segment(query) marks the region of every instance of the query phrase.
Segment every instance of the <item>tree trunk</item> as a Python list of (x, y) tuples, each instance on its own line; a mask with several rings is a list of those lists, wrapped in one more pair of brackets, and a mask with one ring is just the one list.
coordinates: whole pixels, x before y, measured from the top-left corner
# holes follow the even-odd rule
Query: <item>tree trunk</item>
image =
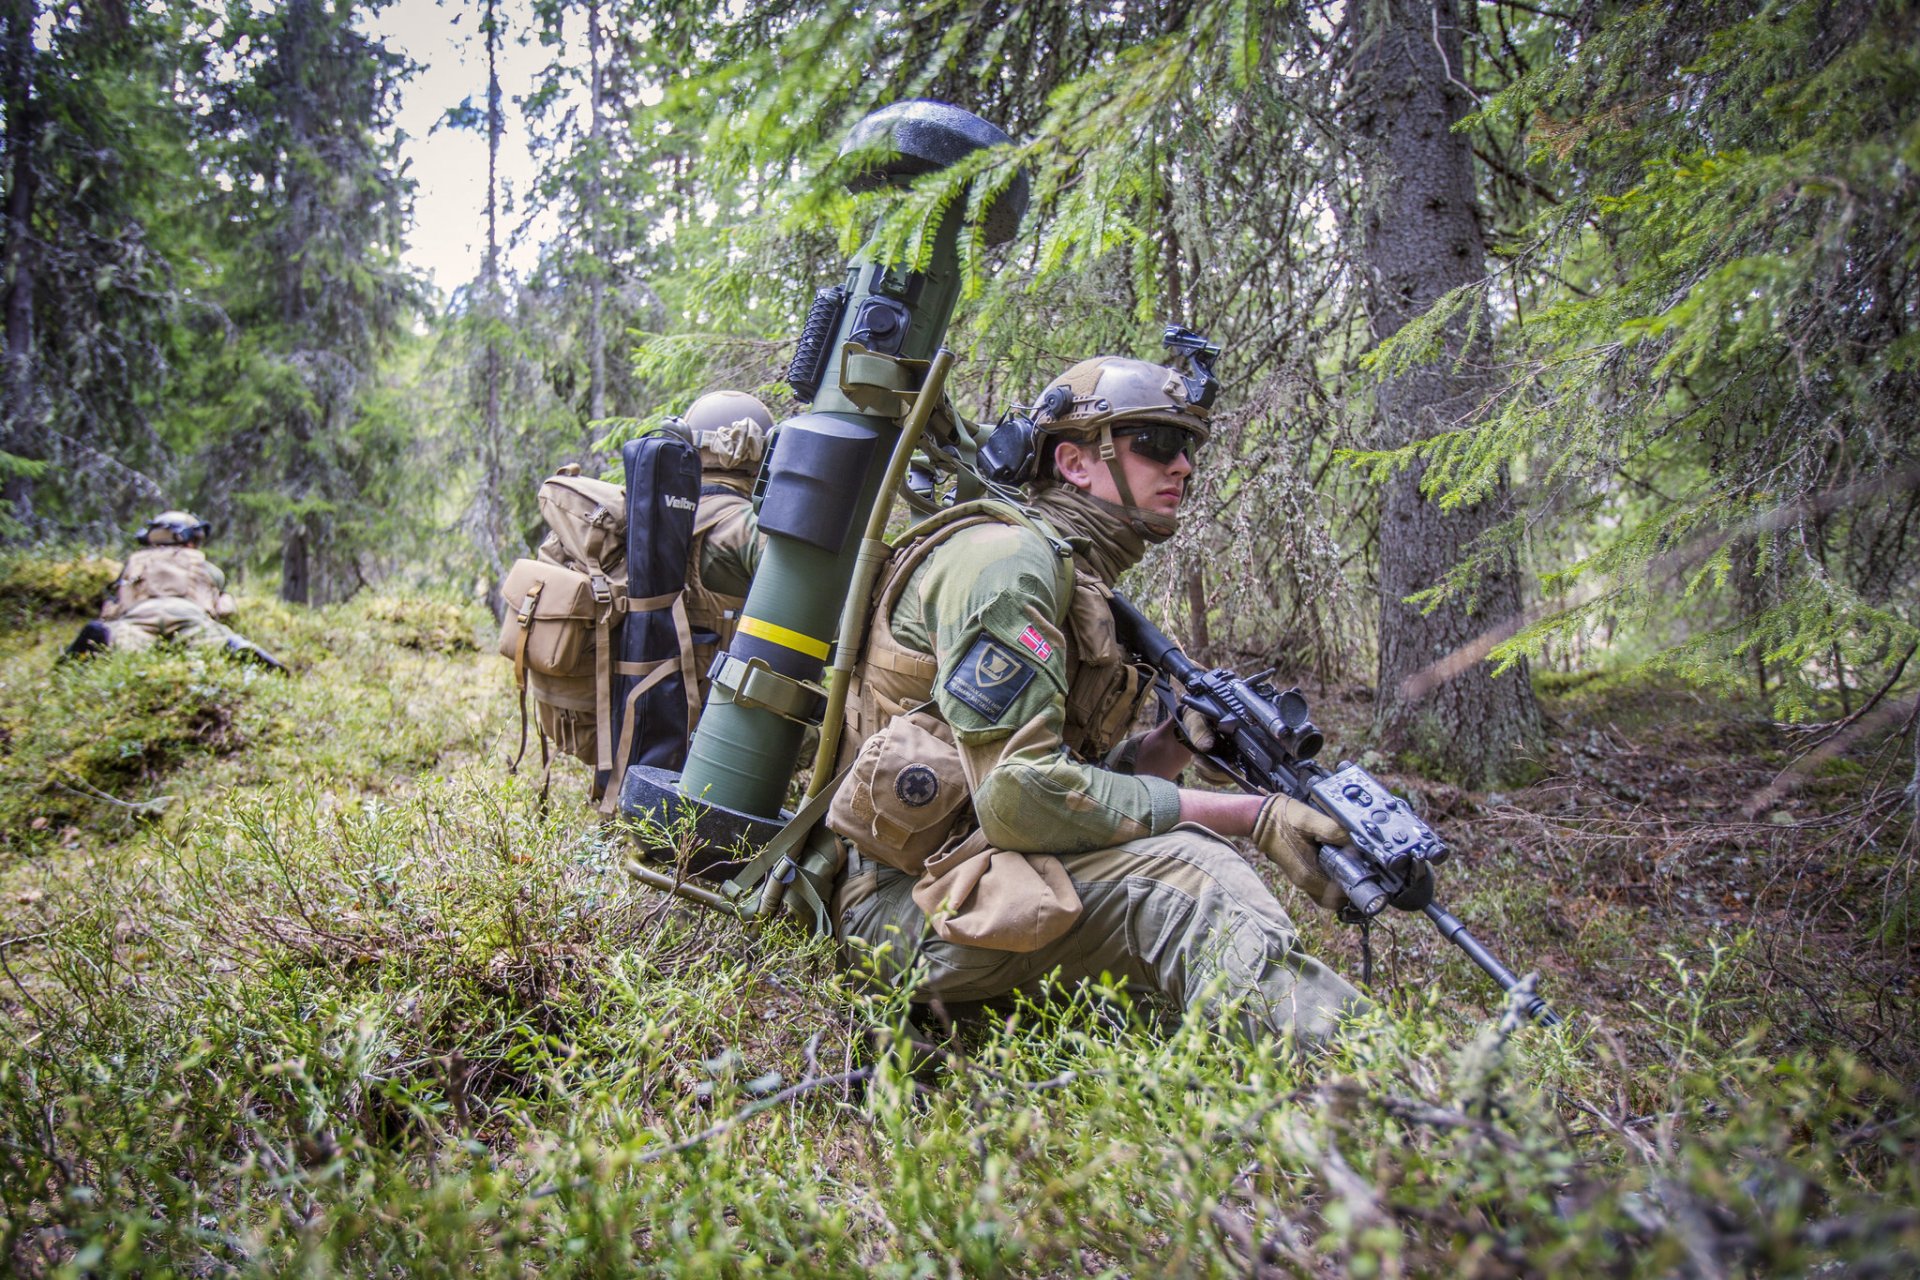
[(588, 23), (590, 70), (589, 172), (587, 180), (585, 212), (588, 222), (590, 296), (588, 337), (590, 372), (588, 419), (583, 446), (583, 463), (591, 465), (595, 431), (590, 424), (607, 417), (606, 394), (605, 284), (608, 253), (604, 241), (605, 201), (603, 177), (606, 163), (602, 115), (604, 94), (601, 13), (598, 0), (588, 0)]
[(283, 543), (280, 598), (287, 603), (306, 605), (311, 602), (311, 560), (308, 533), (303, 519), (290, 525)]
[[(1367, 0), (1351, 9), (1356, 40), (1352, 87), (1366, 179), (1375, 196), (1364, 215), (1363, 248), (1370, 324), (1375, 341), (1387, 339), (1450, 290), (1482, 277), (1485, 259), (1468, 137), (1451, 132), (1466, 106), (1456, 0)], [(1491, 785), (1541, 742), (1541, 721), (1524, 664), (1495, 681), (1484, 662), (1473, 661), (1452, 678), (1413, 680), (1521, 612), (1518, 566), (1507, 555), (1482, 578), (1471, 609), (1456, 599), (1425, 615), (1406, 598), (1438, 582), (1501, 517), (1505, 487), (1478, 506), (1444, 513), (1419, 492), (1424, 467), (1417, 465), (1389, 482), (1384, 500), (1380, 536), (1380, 636), (1375, 730), (1386, 748), (1410, 755), (1420, 766), (1472, 785)], [(1487, 340), (1480, 335), (1469, 350), (1462, 325), (1450, 335), (1444, 358), (1394, 377), (1381, 385), (1376, 400), (1378, 444), (1388, 448), (1426, 437), (1473, 417), (1486, 390)]]
[[(0, 450), (18, 456), (31, 456), (37, 445), (37, 416), (33, 353), (33, 327), (36, 276), (31, 237), (38, 121), (33, 96), (35, 50), (32, 36), (37, 15), (34, 0), (7, 0), (4, 8), (6, 28), (4, 102), (9, 185), (6, 215), (5, 270), (5, 383), (4, 428), (0, 428)], [(15, 519), (25, 522), (31, 516), (33, 489), (31, 478), (14, 474), (5, 479), (4, 498)]]
[(504, 574), (503, 542), (504, 434), (501, 397), (502, 365), (499, 334), (504, 321), (502, 292), (499, 272), (497, 163), (503, 134), (503, 118), (497, 60), (499, 37), (497, 4), (487, 0), (488, 119), (487, 252), (484, 267), (485, 306), (488, 319), (484, 371), (485, 378), (483, 491), (480, 504), (483, 550), (491, 571), (486, 601), (497, 622), (504, 616), (505, 604), (499, 588)]
[(1204, 571), (1198, 562), (1191, 562), (1187, 567), (1185, 582), (1190, 625), (1188, 651), (1197, 658), (1209, 652), (1211, 643)]

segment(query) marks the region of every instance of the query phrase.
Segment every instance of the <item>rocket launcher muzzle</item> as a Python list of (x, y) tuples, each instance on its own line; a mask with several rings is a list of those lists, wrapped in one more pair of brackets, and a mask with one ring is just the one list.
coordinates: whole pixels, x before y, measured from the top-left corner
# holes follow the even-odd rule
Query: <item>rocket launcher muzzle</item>
[[(786, 819), (781, 807), (807, 726), (819, 723), (828, 699), (821, 685), (865, 530), (877, 504), (892, 501), (882, 485), (906, 419), (944, 337), (962, 284), (959, 247), (969, 201), (955, 199), (941, 218), (924, 271), (876, 261), (868, 248), (856, 253), (829, 308), (816, 299), (790, 379), (811, 409), (780, 424), (758, 515), (766, 545), (731, 647), (714, 662), (712, 687), (683, 772), (634, 766), (623, 782), (619, 807), (626, 816), (669, 826), (686, 814), (693, 818), (695, 839), (690, 868), (709, 877), (729, 875), (747, 849), (770, 841)], [(884, 107), (855, 125), (841, 151), (853, 170), (852, 190), (908, 185), (918, 176), (948, 168), (979, 150), (1012, 142), (1004, 132), (973, 114), (943, 103), (915, 100)], [(1027, 180), (1023, 171), (1008, 181), (980, 213), (980, 230), (989, 244), (1011, 239), (1027, 204)]]

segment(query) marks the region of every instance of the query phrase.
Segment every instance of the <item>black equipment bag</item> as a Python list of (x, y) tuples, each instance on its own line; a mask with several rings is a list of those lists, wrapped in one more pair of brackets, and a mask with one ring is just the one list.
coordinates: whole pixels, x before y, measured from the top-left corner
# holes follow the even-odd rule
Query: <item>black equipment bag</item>
[(617, 796), (628, 765), (640, 764), (678, 771), (685, 761), (690, 723), (697, 718), (697, 683), (691, 667), (693, 649), (683, 597), (687, 582), (689, 553), (701, 484), (700, 456), (692, 446), (672, 433), (656, 432), (631, 441), (622, 448), (627, 504), (627, 616), (618, 641), (612, 702), (617, 745), (612, 775), (595, 777), (610, 802)]

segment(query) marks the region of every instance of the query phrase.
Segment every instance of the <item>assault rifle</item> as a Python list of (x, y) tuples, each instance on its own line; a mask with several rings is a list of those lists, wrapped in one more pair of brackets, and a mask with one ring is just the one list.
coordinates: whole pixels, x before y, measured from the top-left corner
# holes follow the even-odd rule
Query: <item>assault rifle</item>
[[(1343, 889), (1348, 899), (1338, 912), (1344, 921), (1365, 925), (1391, 902), (1425, 901), (1417, 909), (1508, 993), (1522, 984), (1455, 916), (1431, 901), (1431, 867), (1445, 861), (1450, 852), (1441, 837), (1402, 800), (1359, 765), (1344, 761), (1331, 773), (1314, 759), (1325, 742), (1299, 689), (1277, 690), (1266, 671), (1248, 680), (1225, 668), (1201, 669), (1124, 597), (1116, 593), (1111, 602), (1120, 641), (1161, 673), (1156, 688), (1184, 741), (1180, 710), (1195, 710), (1215, 732), (1215, 747), (1198, 755), (1250, 793), (1283, 794), (1334, 817), (1352, 833), (1352, 847), (1321, 845), (1318, 857), (1322, 872)], [(1545, 1027), (1561, 1022), (1540, 996), (1529, 994), (1525, 1012)], [(1177, 681), (1186, 691), (1176, 700), (1169, 682)]]

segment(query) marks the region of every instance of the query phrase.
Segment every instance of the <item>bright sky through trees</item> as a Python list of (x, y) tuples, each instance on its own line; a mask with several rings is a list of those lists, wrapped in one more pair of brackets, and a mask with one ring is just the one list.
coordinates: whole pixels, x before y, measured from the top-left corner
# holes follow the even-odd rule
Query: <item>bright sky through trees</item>
[[(403, 88), (398, 120), (407, 137), (402, 150), (416, 185), (413, 224), (407, 237), (406, 262), (430, 275), (438, 289), (449, 293), (477, 276), (484, 252), (486, 155), (485, 130), (454, 129), (442, 123), (446, 111), (469, 98), (484, 110), (486, 87), (484, 49), (480, 33), (481, 5), (475, 0), (399, 0), (367, 21), (368, 29), (421, 66)], [(537, 168), (527, 149), (519, 101), (529, 90), (547, 52), (518, 38), (530, 25), (524, 0), (505, 0), (500, 9), (505, 32), (499, 53), (507, 137), (500, 156), (501, 175), (509, 196), (502, 225), (518, 228), (522, 212), (519, 201)], [(532, 235), (518, 236), (503, 251), (509, 270), (529, 268), (538, 256), (538, 227)]]

